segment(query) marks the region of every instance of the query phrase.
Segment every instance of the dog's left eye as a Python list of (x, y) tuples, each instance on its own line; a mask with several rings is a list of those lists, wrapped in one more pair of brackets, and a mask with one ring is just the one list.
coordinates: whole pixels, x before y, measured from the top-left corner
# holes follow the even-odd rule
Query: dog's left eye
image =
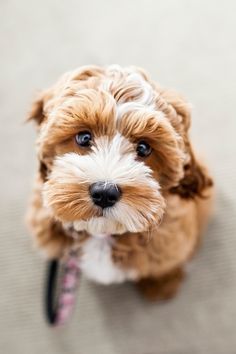
[(137, 145), (136, 151), (137, 151), (138, 156), (142, 157), (146, 157), (150, 155), (152, 151), (152, 149), (150, 145), (146, 142), (144, 141), (140, 141)]
[(90, 146), (92, 137), (90, 132), (86, 131), (82, 132), (81, 132), (77, 134), (76, 133), (75, 140), (76, 142), (79, 146), (84, 147), (88, 147)]

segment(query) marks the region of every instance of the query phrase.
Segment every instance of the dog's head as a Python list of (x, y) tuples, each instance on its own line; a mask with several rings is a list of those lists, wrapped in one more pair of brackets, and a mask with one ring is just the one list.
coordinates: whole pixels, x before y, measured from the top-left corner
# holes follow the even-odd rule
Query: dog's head
[(104, 69), (97, 67), (84, 67), (74, 72), (64, 75), (58, 83), (50, 89), (43, 92), (34, 103), (29, 118), (37, 121), (39, 134), (37, 143), (41, 178), (44, 184), (43, 195), (45, 206), (50, 208), (54, 216), (62, 222), (72, 224), (79, 230), (85, 230), (91, 233), (108, 233), (141, 232), (158, 225), (162, 218), (165, 208), (165, 195), (170, 192), (177, 193), (186, 198), (200, 195), (209, 182), (204, 172), (196, 162), (188, 138), (188, 130), (190, 122), (189, 107), (180, 96), (161, 89), (154, 83), (150, 81), (143, 70), (136, 68), (121, 68), (116, 65)]

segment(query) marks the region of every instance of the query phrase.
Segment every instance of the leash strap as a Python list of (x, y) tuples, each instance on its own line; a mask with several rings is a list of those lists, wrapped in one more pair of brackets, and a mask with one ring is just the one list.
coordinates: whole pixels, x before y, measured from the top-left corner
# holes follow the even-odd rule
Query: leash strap
[[(63, 261), (55, 260), (49, 261), (48, 265), (47, 274), (46, 284), (45, 303), (46, 317), (49, 324), (53, 326), (60, 326), (65, 324), (68, 320), (72, 314), (75, 303), (75, 296), (78, 284), (80, 273), (78, 258), (78, 254), (75, 250), (71, 250), (67, 256)], [(59, 269), (61, 267), (62, 274), (59, 278), (59, 285), (58, 282)], [(56, 292), (58, 294), (56, 297)]]

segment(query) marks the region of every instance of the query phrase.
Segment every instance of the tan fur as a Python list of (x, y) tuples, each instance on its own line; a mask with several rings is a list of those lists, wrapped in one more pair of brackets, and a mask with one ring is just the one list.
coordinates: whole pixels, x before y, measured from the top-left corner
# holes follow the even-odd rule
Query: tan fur
[(198, 241), (200, 234), (200, 230), (202, 226), (198, 219), (198, 216), (200, 212), (199, 207), (204, 205), (191, 201), (182, 199), (178, 196), (171, 196), (167, 198), (167, 207), (165, 215), (161, 224), (156, 230), (152, 230), (147, 233), (128, 235), (131, 237), (118, 237), (114, 253), (115, 258), (119, 255), (122, 259), (122, 263), (127, 262), (127, 265), (136, 262), (142, 277), (150, 276), (157, 277), (167, 273), (178, 266), (183, 264), (192, 254)]
[[(135, 207), (142, 214), (145, 231), (135, 233), (113, 234), (115, 241), (112, 254), (114, 262), (123, 269), (136, 269), (140, 282), (140, 288), (144, 294), (150, 298), (170, 297), (174, 293), (182, 279), (182, 267), (194, 252), (199, 241), (201, 233), (207, 222), (211, 207), (212, 191), (212, 182), (205, 168), (197, 161), (188, 136), (188, 132), (191, 120), (189, 106), (181, 96), (168, 90), (163, 89), (149, 79), (146, 73), (140, 68), (124, 69), (91, 67), (81, 68), (73, 72), (65, 74), (56, 85), (42, 93), (35, 102), (28, 118), (36, 121), (39, 132), (37, 143), (39, 170), (27, 221), (38, 246), (50, 257), (61, 257), (63, 253), (73, 242), (69, 231), (64, 228), (62, 223), (77, 220), (84, 220), (102, 215), (101, 210), (93, 205), (88, 195), (88, 186), (85, 182), (78, 187), (76, 176), (67, 171), (61, 172), (55, 168), (55, 158), (71, 151), (81, 155), (92, 153), (90, 148), (84, 150), (75, 144), (74, 135), (80, 131), (89, 130), (96, 137), (107, 136), (110, 140), (118, 132), (130, 141), (133, 147), (141, 139), (147, 140), (153, 148), (152, 154), (143, 161), (152, 170), (152, 178), (161, 185), (161, 195), (157, 197), (147, 185), (123, 185), (123, 198), (126, 204)], [(128, 80), (130, 72), (137, 74), (152, 88), (154, 95), (152, 99), (153, 109), (143, 109), (126, 112), (121, 120), (116, 119), (117, 105), (127, 102), (139, 101), (142, 97), (142, 88), (138, 82)], [(156, 221), (147, 223), (148, 218), (145, 213), (151, 213), (151, 205), (158, 205), (158, 211), (151, 215)], [(43, 192), (47, 201), (47, 207), (43, 205)]]

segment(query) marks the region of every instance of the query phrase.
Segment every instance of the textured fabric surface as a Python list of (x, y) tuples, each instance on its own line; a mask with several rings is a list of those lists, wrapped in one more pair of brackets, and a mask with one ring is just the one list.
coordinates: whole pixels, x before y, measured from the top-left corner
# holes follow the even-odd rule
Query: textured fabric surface
[[(170, 1), (143, 0), (57, 1), (8, 0), (0, 3), (1, 30), (0, 103), (1, 114), (0, 143), (0, 231), (1, 237), (0, 258), (1, 280), (0, 307), (0, 352), (6, 354), (63, 354), (228, 354), (236, 354), (236, 217), (236, 179), (235, 175), (236, 125), (235, 109), (236, 75), (236, 26), (235, 22), (236, 2), (232, 0), (223, 2), (211, 0), (190, 0)], [(45, 263), (34, 251), (23, 223), (23, 219), (36, 164), (34, 148), (35, 133), (32, 127), (22, 123), (34, 92), (51, 84), (65, 71), (88, 63), (103, 64), (118, 63), (122, 65), (136, 64), (147, 69), (155, 80), (159, 81), (163, 86), (176, 88), (187, 96), (194, 105), (192, 135), (198, 147), (206, 155), (215, 179), (217, 192), (215, 214), (205, 236), (203, 246), (191, 265), (188, 277), (176, 299), (164, 304), (150, 304), (142, 300), (130, 284), (106, 287), (95, 285), (83, 280), (79, 293), (76, 311), (69, 325), (62, 329), (50, 329), (45, 323), (42, 308), (42, 294)]]

